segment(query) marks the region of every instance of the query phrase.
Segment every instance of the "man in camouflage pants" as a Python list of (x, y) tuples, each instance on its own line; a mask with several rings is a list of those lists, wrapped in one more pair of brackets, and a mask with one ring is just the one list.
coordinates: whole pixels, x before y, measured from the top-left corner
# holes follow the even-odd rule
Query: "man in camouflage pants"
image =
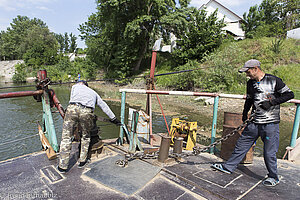
[(93, 113), (96, 103), (110, 119), (111, 122), (117, 125), (121, 125), (121, 122), (116, 118), (114, 114), (109, 107), (101, 98), (95, 91), (88, 87), (87, 81), (80, 81), (72, 87), (69, 104), (66, 111), (63, 126), (62, 134), (62, 138), (60, 146), (60, 155), (59, 159), (58, 170), (63, 173), (67, 171), (69, 163), (70, 155), (72, 144), (72, 138), (74, 126), (78, 124), (82, 129), (81, 144), (81, 148), (78, 167), (80, 168), (86, 165), (88, 161), (87, 157), (90, 141), (90, 132), (94, 125), (93, 121), (94, 117), (94, 113)]

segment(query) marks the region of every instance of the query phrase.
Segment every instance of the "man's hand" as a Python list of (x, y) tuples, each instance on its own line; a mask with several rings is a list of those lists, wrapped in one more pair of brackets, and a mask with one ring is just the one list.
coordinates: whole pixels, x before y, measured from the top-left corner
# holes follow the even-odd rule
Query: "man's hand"
[(260, 107), (265, 110), (268, 110), (272, 105), (270, 101), (264, 101), (260, 103)]
[(116, 117), (112, 119), (110, 119), (110, 123), (111, 122), (118, 126), (122, 126), (122, 124)]

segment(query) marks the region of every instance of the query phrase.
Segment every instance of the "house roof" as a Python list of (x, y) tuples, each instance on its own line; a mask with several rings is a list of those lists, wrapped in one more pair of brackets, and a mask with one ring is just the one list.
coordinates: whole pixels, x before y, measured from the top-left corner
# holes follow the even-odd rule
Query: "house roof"
[(237, 17), (241, 20), (244, 20), (242, 18), (233, 12), (229, 9), (222, 5), (222, 4), (215, 0), (211, 0), (207, 3), (202, 5), (200, 8), (201, 9), (210, 3), (213, 2), (217, 3), (219, 5), (230, 12), (231, 13)]

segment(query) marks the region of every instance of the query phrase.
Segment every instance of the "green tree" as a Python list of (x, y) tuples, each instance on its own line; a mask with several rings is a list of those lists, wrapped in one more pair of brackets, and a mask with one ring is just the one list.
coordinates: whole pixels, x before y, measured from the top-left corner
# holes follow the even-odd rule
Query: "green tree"
[(285, 26), (286, 30), (289, 30), (300, 27), (300, 1), (298, 0), (277, 0), (277, 4), (278, 4), (277, 10), (280, 15), (281, 19), (283, 19)]
[(16, 18), (15, 17), (6, 32), (2, 32), (1, 36), (0, 49), (2, 49), (1, 58), (6, 57), (4, 58), (8, 60), (17, 59), (22, 59), (23, 55), (26, 51), (27, 50), (22, 48), (22, 43), (27, 35), (27, 32), (31, 30), (34, 26), (35, 27), (47, 28), (46, 24), (41, 20), (36, 18), (32, 19), (30, 19), (26, 16), (22, 16), (18, 15)]
[(189, 0), (180, 0), (178, 5), (176, 6), (175, 0), (97, 0), (97, 12), (89, 16), (88, 21), (80, 25), (81, 38), (86, 40), (87, 52), (90, 57), (99, 67), (103, 68), (106, 72), (110, 72), (112, 76), (117, 76), (122, 77), (127, 76), (133, 71), (139, 70), (143, 59), (147, 57), (155, 40), (163, 36), (166, 38), (170, 32), (174, 32), (181, 31), (186, 20), (186, 16), (183, 11), (186, 10)]
[(246, 11), (243, 15), (243, 18), (245, 23), (243, 25), (242, 23), (242, 28), (245, 32), (247, 38), (253, 38), (253, 36), (256, 30), (262, 23), (263, 15), (261, 11), (259, 10), (257, 5), (253, 6), (251, 6), (247, 15)]
[(183, 32), (177, 35), (178, 38), (177, 43), (178, 48), (174, 52), (173, 54), (177, 61), (180, 65), (186, 64), (190, 60), (195, 60), (200, 61), (206, 55), (211, 52), (216, 48), (219, 47), (222, 42), (224, 35), (222, 29), (225, 25), (223, 20), (218, 20), (217, 15), (217, 10), (209, 16), (207, 16), (207, 12), (203, 9), (199, 11), (198, 9), (194, 9), (188, 21), (187, 27), (186, 31), (181, 31)]
[(277, 11), (278, 6), (277, 1), (278, 0), (263, 0), (259, 7), (260, 12), (262, 12), (262, 18), (261, 20), (265, 22), (267, 24), (271, 24), (280, 20), (279, 15), (280, 15)]
[(70, 53), (74, 53), (77, 47), (77, 44), (76, 43), (77, 37), (71, 33), (70, 34)]
[(284, 35), (286, 31), (291, 29), (300, 27), (300, 0), (263, 0), (259, 6), (255, 5), (249, 9), (249, 13), (244, 13), (243, 17), (245, 22), (243, 29), (246, 33), (246, 37), (250, 38), (267, 36), (270, 37), (274, 36), (276, 37)]
[(23, 58), (26, 64), (30, 66), (52, 65), (53, 63), (54, 65), (57, 60), (57, 54), (58, 44), (56, 39), (53, 33), (50, 33), (49, 29), (48, 28), (36, 27), (38, 26), (34, 27), (29, 31), (24, 39), (22, 46), (26, 51), (24, 54)]
[(63, 53), (65, 47), (64, 44), (65, 46), (64, 39), (64, 35), (60, 34), (55, 34), (55, 37), (58, 42), (59, 46), (59, 49), (60, 53)]
[(69, 53), (69, 49), (70, 51), (69, 47), (69, 43), (70, 43), (68, 34), (69, 33), (65, 32), (64, 37), (64, 51), (65, 53)]

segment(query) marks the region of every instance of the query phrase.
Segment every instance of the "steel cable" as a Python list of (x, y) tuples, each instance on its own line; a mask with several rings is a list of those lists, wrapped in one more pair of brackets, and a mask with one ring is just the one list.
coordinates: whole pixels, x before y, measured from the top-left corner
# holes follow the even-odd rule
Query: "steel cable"
[[(146, 78), (150, 76), (146, 75), (144, 76), (136, 76), (124, 78), (117, 78), (105, 79), (87, 80), (87, 82), (92, 82), (109, 81), (122, 80), (126, 80), (138, 78)], [(214, 66), (210, 67), (204, 67), (193, 69), (188, 70), (184, 70), (172, 72), (170, 72), (159, 74), (154, 75), (154, 77), (162, 76), (167, 75), (172, 75), (181, 73), (190, 72), (203, 69), (213, 68)], [(0, 87), (0, 90), (3, 89), (22, 88), (27, 87), (36, 87), (36, 85), (24, 85), (22, 86), (16, 86)], [(77, 81), (70, 81), (68, 82), (58, 82), (56, 83), (52, 82), (48, 85), (57, 85), (70, 84), (77, 83)]]

